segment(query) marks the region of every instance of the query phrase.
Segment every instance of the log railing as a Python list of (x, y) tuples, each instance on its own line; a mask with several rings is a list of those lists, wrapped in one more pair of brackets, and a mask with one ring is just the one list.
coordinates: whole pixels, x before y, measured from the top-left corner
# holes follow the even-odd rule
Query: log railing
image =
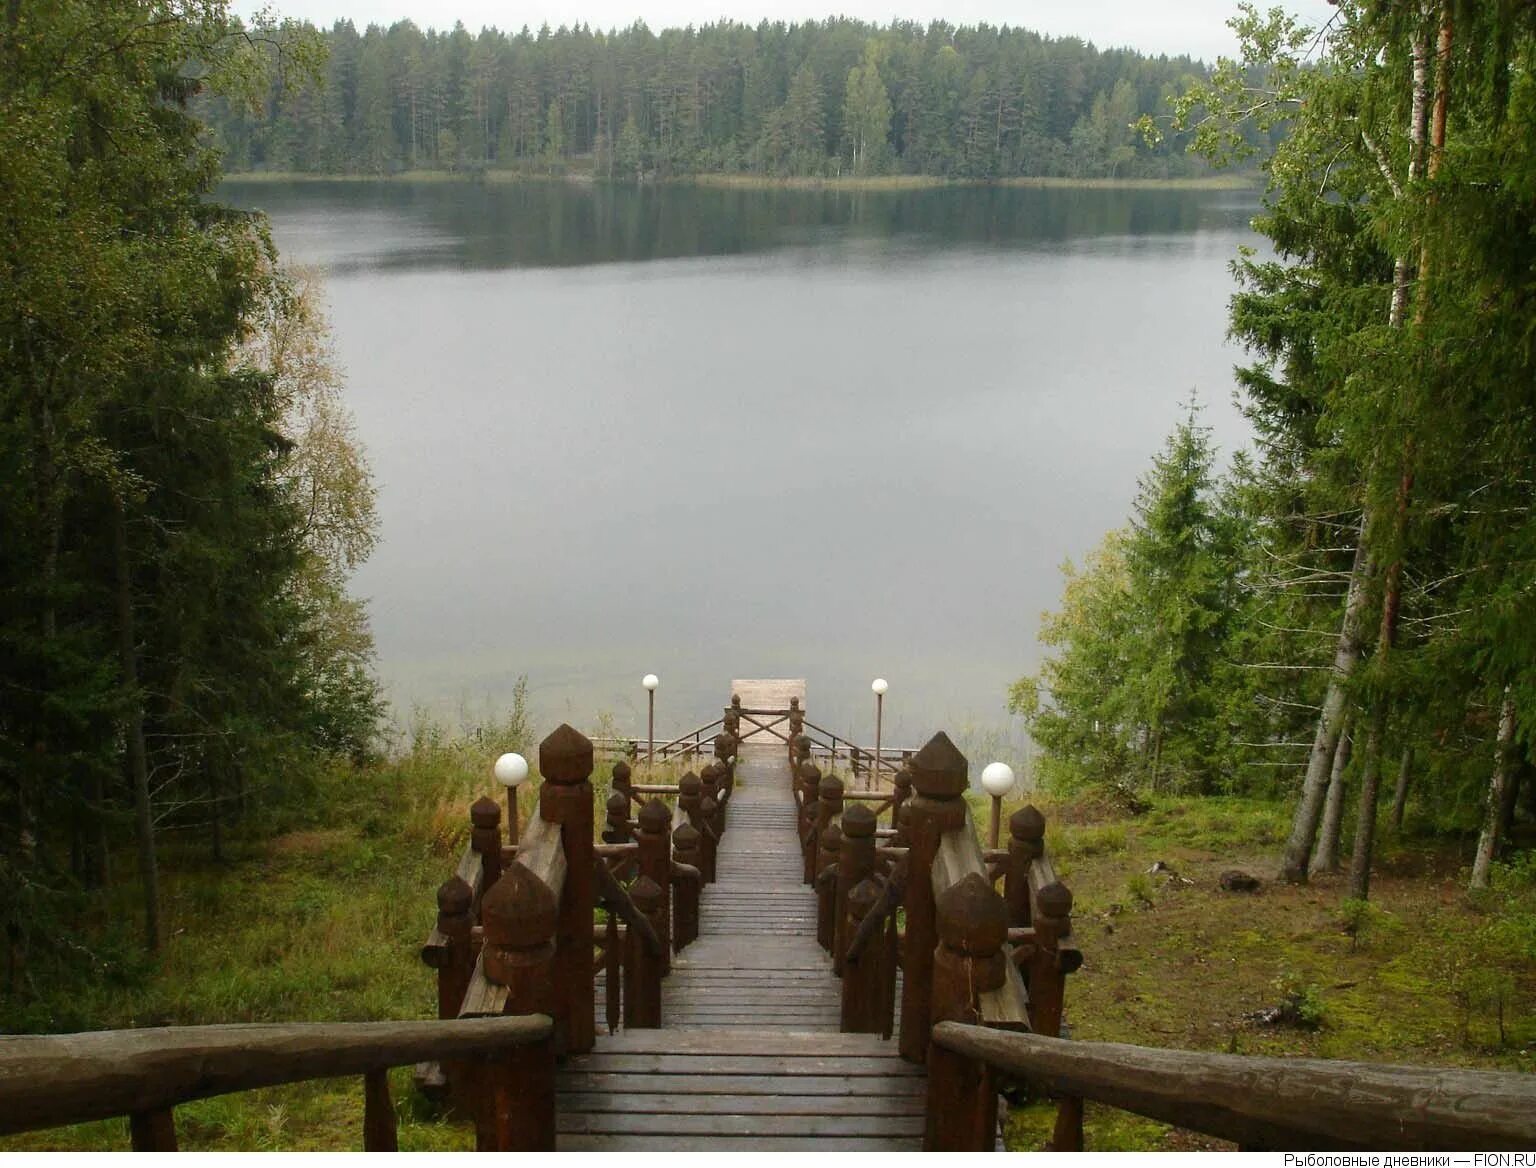
[[(500, 805), (486, 797), (471, 807), (472, 842), (451, 878), (438, 891), (439, 916), (422, 950), (423, 960), (437, 972), (439, 1017), (466, 1019), (530, 1013), (546, 1014), (554, 1021), (550, 1040), (521, 1058), (481, 1067), (451, 1060), (419, 1073), (476, 1121), (477, 1146), (485, 1150), (553, 1150), (555, 1138), (554, 1068), (557, 1057), (591, 1051), (596, 1035), (596, 975), (601, 970), (605, 984), (603, 1011), (609, 1029), (662, 1027), (662, 986), (673, 953), (697, 938), (701, 887), (712, 880), (734, 781), (736, 738), (725, 732), (709, 740), (715, 759), (675, 784), (637, 784), (625, 759), (614, 764), (601, 844), (594, 843), (593, 744), (569, 726), (561, 726), (539, 746), (539, 810), (514, 846), (502, 844)], [(593, 924), (599, 908), (605, 922)]]
[(1065, 1041), (1032, 1034), (1016, 1034), (946, 1021), (933, 1028), (933, 1045), (959, 1061), (1047, 1092), (1084, 1098), (1236, 1143), (1245, 1150), (1496, 1151), (1528, 1150), (1536, 1145), (1536, 1077), (1526, 1073), (1412, 1067), (1344, 1061), (1214, 1054), (1107, 1043)]
[(62, 1035), (0, 1038), (0, 1135), (128, 1115), (133, 1149), (143, 1151), (177, 1150), (173, 1109), (180, 1104), (219, 1095), (323, 1078), (363, 1075), (365, 1083), (363, 1136), (366, 1151), (394, 1151), (397, 1146), (395, 1119), (386, 1077), (389, 1068), (433, 1060), (455, 1061), (471, 1069), (516, 1063), (549, 1042), (553, 1024), (549, 1016), (531, 1015), (476, 1021), (218, 1025), (124, 1030)]

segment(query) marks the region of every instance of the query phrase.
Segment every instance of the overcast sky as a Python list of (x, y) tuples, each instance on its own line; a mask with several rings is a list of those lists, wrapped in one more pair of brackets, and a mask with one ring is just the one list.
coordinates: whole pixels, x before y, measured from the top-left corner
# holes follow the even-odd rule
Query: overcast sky
[[(955, 24), (985, 23), (1029, 28), (1053, 36), (1078, 36), (1102, 48), (1129, 46), (1150, 54), (1186, 52), (1208, 60), (1235, 51), (1235, 42), (1224, 22), (1236, 12), (1236, 0), (1169, 0), (1163, 4), (1141, 0), (877, 0), (524, 0), (518, 4), (488, 0), (269, 0), (280, 15), (306, 19), (326, 28), (337, 19), (349, 18), (361, 29), (370, 23), (389, 24), (407, 17), (423, 27), (450, 28), (457, 19), (474, 33), (487, 24), (512, 32), (524, 25), (585, 23), (595, 28), (624, 27), (641, 18), (654, 30), (727, 18), (754, 25), (762, 19), (791, 21), (824, 18), (835, 13), (884, 24), (894, 17), (925, 22), (940, 18)], [(1317, 24), (1324, 23), (1332, 10), (1326, 0), (1280, 0), (1283, 6)], [(237, 0), (234, 8), (246, 17), (268, 3)]]

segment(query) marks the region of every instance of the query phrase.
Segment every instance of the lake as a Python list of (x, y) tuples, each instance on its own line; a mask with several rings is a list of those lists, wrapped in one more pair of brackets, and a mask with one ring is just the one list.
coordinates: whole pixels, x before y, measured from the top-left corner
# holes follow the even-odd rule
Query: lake
[(369, 601), (381, 672), (400, 723), (418, 706), (469, 724), (504, 705), (522, 675), (541, 731), (564, 719), (591, 731), (606, 713), (621, 730), (645, 732), (644, 672), (659, 673), (657, 728), (683, 730), (718, 714), (730, 677), (805, 676), (812, 720), (873, 740), (871, 677), (887, 677), (886, 743), (912, 745), (941, 727), (993, 752), (1020, 737), (1005, 708), (1008, 683), (1037, 666), (1039, 613), (1059, 602), (1062, 560), (1079, 558), (1128, 516), (1138, 481), (1194, 390), (1224, 456), (1247, 441), (1248, 427), (1231, 401), (1238, 351), (1224, 342), (1231, 260), (1252, 235), (1253, 196), (1242, 191), (971, 188), (858, 192), (476, 183), (227, 183), (223, 199), (267, 211), (285, 259), (324, 268), (336, 351), (378, 484), (382, 542), (353, 585)]

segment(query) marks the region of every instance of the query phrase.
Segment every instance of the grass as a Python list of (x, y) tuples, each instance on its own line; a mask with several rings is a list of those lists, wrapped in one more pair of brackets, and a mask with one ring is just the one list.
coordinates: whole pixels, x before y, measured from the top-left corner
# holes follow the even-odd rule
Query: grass
[[(1037, 800), (1047, 818), (1047, 843), (1074, 895), (1074, 933), (1085, 954), (1085, 967), (1068, 982), (1067, 1014), (1073, 1038), (1197, 1050), (1536, 1071), (1536, 865), (1502, 867), (1492, 895), (1473, 897), (1465, 892), (1465, 859), (1453, 842), (1386, 838), (1368, 906), (1348, 899), (1345, 877), (1323, 873), (1301, 888), (1271, 882), (1288, 809), (1253, 799), (1161, 799), (1141, 817), (1121, 816), (1091, 802)], [(1085, 1120), (1089, 1150), (1175, 1150), (1222, 1146), (1216, 1141), (1092, 1105)], [(1009, 1112), (1007, 1131), (1011, 1149), (1040, 1149), (1049, 1138), (1054, 1106), (1034, 1103)], [(1300, 1025), (1264, 1026), (1244, 1017), (1291, 998), (1302, 1014)], [(1258, 894), (1223, 893), (1216, 878), (1233, 867), (1265, 879)]]

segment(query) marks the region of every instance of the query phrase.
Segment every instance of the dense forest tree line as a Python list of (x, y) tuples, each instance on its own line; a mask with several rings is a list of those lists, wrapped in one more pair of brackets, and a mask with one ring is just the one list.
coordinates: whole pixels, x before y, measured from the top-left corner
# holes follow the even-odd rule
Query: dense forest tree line
[(408, 21), (359, 31), (345, 20), (320, 35), (329, 52), (322, 85), (296, 84), (277, 73), (259, 113), (216, 99), (204, 110), (231, 169), (378, 174), (425, 168), (470, 172), (495, 167), (554, 173), (578, 165), (612, 180), (697, 172), (741, 172), (795, 176), (913, 174), (987, 180), (1012, 176), (1165, 177), (1204, 172), (1177, 132), (1149, 146), (1131, 128), (1140, 116), (1159, 112), (1206, 69), (1189, 58), (1150, 57), (1124, 49), (1102, 51), (1075, 38), (1051, 39), (1022, 29), (895, 23), (886, 28), (839, 18), (807, 23), (717, 24), (652, 33), (644, 24), (606, 33), (582, 26), (517, 33), (422, 30)]
[(1175, 115), (1213, 156), (1243, 155), (1248, 132), (1288, 130), (1266, 167), (1271, 185), (1258, 226), (1274, 245), (1275, 257), (1241, 256), (1231, 329), (1257, 360), (1238, 374), (1258, 448), (1218, 481), (1208, 438), (1194, 417), (1184, 420), (1144, 480), (1130, 528), (1115, 534), (1070, 578), (1062, 610), (1047, 619), (1044, 639), (1055, 655), (1012, 691), (1057, 780), (1145, 790), (1258, 793), (1295, 799), (1295, 815), (1279, 871), (1290, 882), (1348, 863), (1350, 896), (1368, 897), (1378, 818), (1400, 831), (1411, 803), (1431, 826), (1476, 834), (1469, 882), (1480, 887), (1522, 813), (1536, 819), (1532, 745), (1536, 719), (1536, 327), (1536, 12), (1527, 5), (1430, 0), (1376, 4), (1345, 0), (1324, 34), (1324, 56), (1308, 58), (1317, 33), (1248, 8), (1236, 22), (1247, 53), (1182, 98)]
[[(0, 983), (17, 992), (90, 953), (65, 925), (84, 898), (142, 888), (147, 944), (160, 942), (156, 848), (167, 830), (192, 827), (217, 858), (223, 828), (244, 814), (273, 815), (294, 804), (318, 759), (366, 753), (379, 711), (366, 618), (342, 588), (345, 574), (373, 544), (373, 488), (341, 402), (314, 289), (280, 267), (262, 219), (212, 202), (219, 164), (188, 104), (197, 89), (220, 84), (250, 92), (265, 85), (265, 32), (241, 28), (217, 3), (142, 3), (135, 0), (23, 0), (0, 18), (0, 532), (0, 908), (6, 957)], [(288, 37), (288, 65), (302, 67), (303, 42)], [(137, 865), (112, 861), (137, 848)]]

